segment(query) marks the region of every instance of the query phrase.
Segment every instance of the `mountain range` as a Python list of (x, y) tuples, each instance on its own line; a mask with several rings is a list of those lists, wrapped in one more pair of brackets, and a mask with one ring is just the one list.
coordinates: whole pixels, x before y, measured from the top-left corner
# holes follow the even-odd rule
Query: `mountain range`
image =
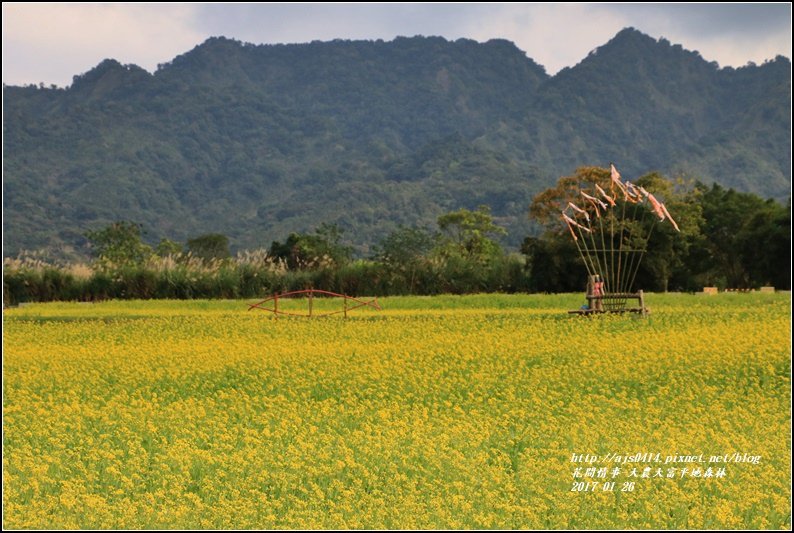
[(576, 65), (551, 76), (509, 40), (448, 40), (438, 37), (399, 37), (392, 41), (334, 41), (284, 45), (253, 45), (221, 37), (211, 38), (152, 72), (109, 59), (74, 79), (71, 87), (4, 86), (4, 257), (26, 250), (44, 250), (52, 256), (72, 258), (86, 254), (85, 232), (122, 219), (141, 223), (150, 242), (165, 237), (181, 242), (198, 235), (217, 232), (228, 235), (234, 249), (266, 247), (294, 231), (310, 231), (324, 222), (337, 224), (360, 255), (368, 254), (376, 242), (400, 225), (430, 226), (441, 213), (488, 204), (497, 222), (509, 229), (504, 244), (514, 246), (535, 230), (526, 217), (532, 196), (582, 165), (608, 166), (613, 161), (628, 180), (651, 171), (725, 186), (785, 201), (791, 192), (791, 62), (781, 55), (760, 65), (723, 69), (694, 52), (627, 27)]

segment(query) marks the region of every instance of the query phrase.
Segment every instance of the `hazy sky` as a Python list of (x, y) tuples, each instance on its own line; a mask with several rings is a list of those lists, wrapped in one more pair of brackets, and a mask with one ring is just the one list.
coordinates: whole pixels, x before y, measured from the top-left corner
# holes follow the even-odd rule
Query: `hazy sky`
[(87, 71), (107, 57), (153, 70), (208, 38), (221, 35), (252, 43), (290, 43), (336, 39), (392, 39), (397, 36), (438, 35), (451, 39), (463, 37), (484, 41), (493, 38), (509, 38), (551, 74), (582, 60), (593, 49), (605, 43), (621, 29), (630, 25), (655, 38), (663, 37), (690, 50), (698, 50), (707, 61), (716, 61), (722, 66), (743, 66), (749, 61), (760, 63), (779, 54), (791, 58), (791, 7), (790, 3), (764, 4), (400, 4), (3, 4), (3, 83), (10, 84), (40, 83), (68, 86), (74, 75)]

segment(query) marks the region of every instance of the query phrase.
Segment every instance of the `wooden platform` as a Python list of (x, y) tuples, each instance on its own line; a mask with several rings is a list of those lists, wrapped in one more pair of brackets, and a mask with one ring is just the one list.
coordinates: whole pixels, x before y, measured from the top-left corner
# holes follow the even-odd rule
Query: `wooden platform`
[(645, 316), (650, 315), (650, 309), (646, 307), (644, 308), (630, 308), (607, 310), (586, 309), (570, 310), (567, 312), (570, 314), (587, 315), (585, 316), (600, 314), (612, 314), (635, 313)]
[[(568, 314), (575, 314), (587, 316), (598, 314), (609, 314), (636, 313), (642, 316), (646, 316), (650, 314), (650, 309), (645, 306), (644, 301), (644, 294), (641, 290), (636, 293), (608, 293), (600, 296), (586, 295), (589, 309), (568, 310)], [(640, 307), (632, 307), (614, 308), (611, 304), (615, 302), (627, 300), (637, 300)], [(594, 302), (601, 302), (601, 309), (595, 309)]]

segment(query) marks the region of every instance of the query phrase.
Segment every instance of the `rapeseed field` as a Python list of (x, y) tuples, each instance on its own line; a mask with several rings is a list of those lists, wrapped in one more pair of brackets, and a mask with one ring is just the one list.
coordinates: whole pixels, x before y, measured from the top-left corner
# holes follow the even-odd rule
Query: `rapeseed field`
[[(788, 294), (648, 295), (652, 316), (571, 317), (564, 312), (583, 304), (582, 296), (500, 295), (380, 299), (383, 310), (359, 309), (348, 318), (278, 319), (238, 301), (167, 301), (32, 305), (4, 311), (3, 414), (3, 527), (8, 528), (314, 528), (791, 528), (791, 308)], [(331, 309), (338, 301), (315, 300), (316, 309)], [(305, 309), (304, 301), (281, 304)]]

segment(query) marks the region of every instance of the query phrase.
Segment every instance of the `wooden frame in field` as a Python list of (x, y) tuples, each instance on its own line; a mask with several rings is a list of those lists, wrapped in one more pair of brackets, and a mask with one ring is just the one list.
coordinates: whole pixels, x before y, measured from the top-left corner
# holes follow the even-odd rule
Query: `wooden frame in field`
[[(277, 294), (249, 306), (249, 310), (256, 309), (272, 312), (276, 318), (280, 315), (302, 317), (321, 317), (342, 314), (347, 318), (348, 312), (363, 307), (368, 306), (377, 310), (381, 310), (376, 298), (370, 301), (363, 300), (346, 295), (318, 289), (305, 289), (303, 290), (293, 291)], [(318, 314), (314, 313), (313, 306), (315, 295), (327, 298), (341, 298), (343, 301), (343, 309)], [(305, 296), (308, 301), (308, 312), (305, 314), (288, 312), (278, 308), (279, 299), (288, 299)], [(273, 302), (273, 308), (261, 306), (269, 302)]]

